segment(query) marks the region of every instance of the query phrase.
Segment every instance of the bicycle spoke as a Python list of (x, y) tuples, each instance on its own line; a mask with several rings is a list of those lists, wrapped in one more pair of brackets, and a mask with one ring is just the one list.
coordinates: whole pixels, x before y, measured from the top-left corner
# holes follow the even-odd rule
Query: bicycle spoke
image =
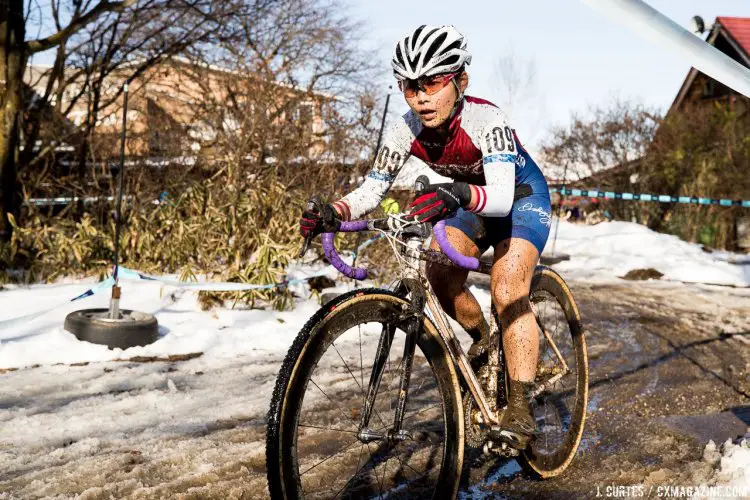
[[(364, 398), (366, 395), (362, 385), (359, 384), (359, 383), (341, 354), (338, 349), (332, 341), (331, 345), (334, 349), (343, 363), (352, 378), (358, 386)], [(373, 405), (373, 411), (378, 419), (379, 419), (382, 425), (386, 425), (380, 414), (377, 409)], [(390, 404), (390, 398), (389, 401)]]
[(338, 349), (332, 341), (331, 345), (334, 349), (343, 363), (346, 369), (349, 373), (359, 388), (362, 393), (364, 394), (363, 384), (361, 385), (357, 380), (349, 366), (346, 362), (343, 357), (340, 353)]
[(416, 473), (417, 475), (416, 479), (420, 479), (420, 478), (425, 476), (429, 473), (427, 472), (422, 472), (420, 475), (420, 472), (415, 469), (410, 465), (401, 460), (398, 456), (399, 455), (394, 455), (394, 457), (399, 463), (402, 467), (401, 466), (402, 470), (404, 466), (410, 469)]
[(327, 427), (323, 427), (305, 424), (298, 424), (298, 427), (303, 427), (316, 429), (323, 430), (328, 430), (338, 432), (353, 434), (358, 434), (358, 432), (356, 431), (340, 429)]
[(434, 405), (415, 412), (407, 416), (407, 415), (404, 416), (403, 421), (405, 421), (415, 416), (430, 410), (437, 407), (442, 406), (442, 403), (438, 403)]
[(334, 496), (333, 499), (338, 498), (338, 495), (342, 493), (351, 483), (354, 479), (358, 477), (360, 472), (372, 461), (373, 455), (374, 454), (370, 453), (370, 457), (360, 468), (359, 464), (361, 460), (361, 453), (365, 446), (366, 445), (369, 453), (370, 449), (369, 442), (362, 445), (360, 452), (360, 456), (359, 456), (357, 469), (354, 474)]
[[(336, 403), (333, 400), (333, 399), (329, 397), (311, 377), (310, 382), (328, 399), (335, 407)], [(359, 423), (353, 418), (349, 415), (349, 419), (353, 422), (355, 429), (358, 428)]]
[(386, 458), (386, 462), (384, 463), (383, 470), (383, 474), (382, 479), (379, 483), (379, 490), (382, 498), (383, 494), (383, 485), (385, 482), (385, 477), (386, 475), (389, 458)]
[[(362, 388), (364, 386), (363, 375), (363, 370), (364, 372), (363, 366), (362, 343), (361, 329), (361, 325), (358, 325), (359, 344), (360, 362), (361, 385)], [(364, 406), (366, 396), (365, 396), (363, 392), (363, 404)]]
[(332, 455), (331, 455), (320, 461), (300, 474), (299, 473), (300, 477), (306, 474), (320, 465), (325, 462), (338, 455), (342, 453), (356, 444), (361, 442), (357, 440), (346, 446), (346, 447)]

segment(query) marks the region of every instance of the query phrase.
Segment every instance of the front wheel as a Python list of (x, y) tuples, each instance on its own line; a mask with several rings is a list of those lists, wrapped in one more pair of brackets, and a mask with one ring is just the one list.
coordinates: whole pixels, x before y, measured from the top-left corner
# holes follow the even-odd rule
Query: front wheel
[(543, 478), (557, 477), (568, 467), (575, 455), (581, 439), (585, 422), (588, 391), (588, 363), (585, 339), (579, 311), (569, 287), (555, 271), (544, 266), (538, 266), (532, 281), (530, 299), (537, 321), (540, 342), (539, 357), (535, 382), (536, 388), (532, 404), (538, 430), (529, 447), (523, 454), (523, 461), (534, 473)]
[[(417, 339), (405, 412), (399, 439), (393, 439), (392, 428), (403, 366), (402, 350), (407, 328), (404, 319), (409, 303), (389, 290), (365, 289), (342, 295), (324, 306), (302, 329), (283, 363), (274, 391), (268, 418), (266, 457), (269, 492), (273, 498), (454, 498), (457, 492), (463, 460), (463, 419), (458, 378), (446, 348), (432, 323), (425, 318)], [(362, 433), (361, 418), (377, 352), (387, 352), (366, 436)], [(392, 339), (382, 348), (384, 338)]]

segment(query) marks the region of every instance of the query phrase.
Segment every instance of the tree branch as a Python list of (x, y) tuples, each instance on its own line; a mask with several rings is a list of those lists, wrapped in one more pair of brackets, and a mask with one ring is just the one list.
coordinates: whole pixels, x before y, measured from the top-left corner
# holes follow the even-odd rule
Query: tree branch
[(92, 9), (82, 16), (76, 19), (74, 18), (67, 27), (46, 38), (39, 39), (26, 42), (26, 48), (29, 53), (34, 53), (46, 50), (59, 44), (94, 20), (101, 15), (110, 12), (120, 12), (133, 4), (138, 0), (124, 0), (117, 2), (111, 2), (108, 0), (103, 0)]

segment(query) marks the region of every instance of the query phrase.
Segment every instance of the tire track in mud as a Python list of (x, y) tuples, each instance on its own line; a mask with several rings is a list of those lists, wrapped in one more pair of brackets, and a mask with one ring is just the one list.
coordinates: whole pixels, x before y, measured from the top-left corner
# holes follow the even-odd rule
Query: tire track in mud
[[(46, 367), (20, 370), (2, 375), (5, 388), (13, 381), (14, 393), (0, 398), (0, 498), (37, 498), (48, 496), (63, 498), (265, 498), (265, 415), (280, 361), (272, 357), (255, 363), (241, 357), (217, 366), (197, 359), (171, 363), (95, 363), (79, 367)], [(645, 484), (697, 484), (708, 472), (700, 460), (707, 439), (721, 440), (742, 432), (750, 423), (745, 409), (750, 406), (750, 291), (655, 283), (594, 284), (573, 282), (572, 287), (585, 321), (590, 362), (589, 416), (577, 457), (562, 477), (540, 482), (525, 474), (515, 461), (488, 459), (468, 448), (460, 498), (594, 498), (597, 486)], [(12, 425), (39, 426), (40, 433), (62, 419), (77, 432), (58, 432), (57, 437), (24, 444), (12, 440)], [(104, 409), (114, 422), (86, 421), (87, 411), (92, 414)]]

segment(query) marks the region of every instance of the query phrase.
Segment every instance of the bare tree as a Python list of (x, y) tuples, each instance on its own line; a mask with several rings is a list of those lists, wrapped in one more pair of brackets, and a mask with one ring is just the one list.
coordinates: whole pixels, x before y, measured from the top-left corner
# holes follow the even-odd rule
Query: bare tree
[[(373, 108), (364, 97), (369, 90), (367, 83), (373, 81), (374, 68), (371, 55), (360, 49), (359, 34), (363, 32), (360, 25), (339, 14), (341, 6), (330, 0), (279, 0), (258, 11), (254, 19), (234, 17), (228, 27), (234, 35), (209, 49), (197, 45), (190, 50), (194, 62), (195, 80), (203, 87), (202, 118), (217, 133), (216, 140), (220, 150), (231, 154), (233, 163), (238, 166), (241, 159), (251, 159), (259, 174), (270, 173), (277, 174), (290, 162), (310, 161), (312, 152), (319, 157), (323, 152), (340, 163), (348, 155), (351, 162), (358, 161), (372, 140), (374, 130), (372, 126)], [(208, 65), (231, 68), (220, 81), (199, 79), (201, 68)], [(298, 183), (310, 182), (303, 169), (296, 169), (294, 177)]]
[(587, 116), (574, 113), (568, 127), (562, 126), (553, 128), (550, 135), (542, 146), (542, 153), (546, 163), (566, 168), (568, 180), (577, 180), (593, 174), (643, 157), (654, 137), (660, 118), (657, 112), (639, 103), (618, 98), (614, 98), (610, 105), (592, 107)]
[[(122, 11), (135, 3), (137, 0), (126, 0), (114, 2), (102, 0), (92, 5), (90, 1), (74, 2), (75, 8), (69, 22), (47, 37), (26, 40), (26, 23), (27, 19), (23, 0), (9, 0), (0, 3), (0, 68), (0, 73), (4, 81), (0, 89), (0, 150), (0, 237), (8, 238), (9, 228), (6, 214), (17, 212), (17, 168), (19, 136), (21, 125), (25, 68), (30, 55), (58, 46), (70, 37), (107, 12)], [(59, 7), (54, 0), (51, 5)]]
[[(130, 76), (135, 77), (164, 58), (182, 50), (190, 44), (204, 41), (206, 36), (221, 25), (223, 15), (235, 5), (233, 1), (205, 0), (52, 0), (43, 6), (36, 1), (11, 0), (0, 4), (0, 38), (2, 38), (0, 68), (4, 83), (0, 88), (0, 239), (7, 239), (11, 233), (6, 214), (18, 211), (18, 171), (20, 166), (54, 149), (54, 144), (48, 144), (39, 152), (35, 152), (43, 114), (38, 112), (54, 100), (58, 112), (65, 116), (79, 99), (85, 98), (89, 109), (82, 130), (74, 131), (79, 137), (79, 156), (81, 165), (85, 165), (85, 153), (99, 110), (108, 103), (100, 101), (103, 80), (124, 64), (131, 64)], [(25, 89), (24, 77), (29, 59), (33, 54), (56, 48), (55, 63), (47, 74), (44, 93), (31, 99)], [(26, 40), (26, 28), (32, 25), (54, 27), (49, 35)], [(72, 87), (74, 95), (63, 102), (62, 95)], [(24, 105), (33, 102), (32, 108), (24, 114)], [(21, 142), (21, 130), (25, 134), (23, 146)], [(108, 99), (117, 99), (119, 91)]]

